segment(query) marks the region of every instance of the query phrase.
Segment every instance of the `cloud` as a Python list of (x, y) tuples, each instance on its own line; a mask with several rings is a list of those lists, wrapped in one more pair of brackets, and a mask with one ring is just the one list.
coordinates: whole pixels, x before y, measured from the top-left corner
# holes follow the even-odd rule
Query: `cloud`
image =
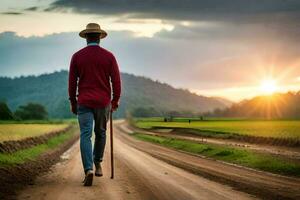
[(150, 0), (146, 1), (134, 0), (116, 0), (112, 1), (102, 0), (88, 0), (84, 1), (80, 0), (57, 0), (46, 9), (47, 11), (56, 10), (56, 11), (71, 10), (75, 12), (92, 14), (107, 15), (119, 15), (128, 18), (157, 18), (173, 20), (190, 20), (203, 21), (207, 20), (212, 21), (236, 21), (240, 22), (251, 21), (261, 22), (266, 21), (274, 21), (274, 17), (283, 19), (295, 16), (299, 16), (300, 6), (300, 1), (294, 0), (231, 0), (188, 0), (184, 1), (180, 0)]
[(3, 12), (0, 14), (9, 15), (21, 15), (24, 13), (18, 12)]
[[(256, 38), (260, 41), (255, 42), (255, 37), (250, 40), (236, 41), (232, 36), (229, 40), (227, 37), (207, 38), (193, 38), (185, 37), (178, 39), (158, 35), (152, 38), (136, 38), (132, 32), (120, 31), (109, 31), (107, 38), (101, 41), (101, 45), (110, 50), (115, 54), (120, 65), (122, 71), (146, 76), (166, 82), (178, 87), (186, 87), (200, 90), (211, 89), (218, 89), (229, 87), (242, 87), (261, 79), (266, 74), (261, 73), (261, 69), (272, 67), (275, 75), (284, 74), (295, 62), (294, 69), (284, 78), (293, 80), (295, 74), (300, 74), (299, 61), (300, 49), (298, 43), (291, 44), (280, 40), (261, 42), (264, 40)], [(45, 72), (50, 72), (61, 69), (68, 69), (70, 58), (73, 53), (85, 45), (85, 41), (78, 37), (78, 33), (74, 32), (54, 34), (43, 37), (20, 37), (11, 32), (0, 34), (0, 53), (1, 51), (0, 70), (2, 75), (11, 76), (15, 76), (23, 74), (39, 74)], [(179, 36), (183, 34), (180, 31), (192, 32), (192, 30), (184, 30), (177, 28), (174, 33), (169, 33)]]
[(30, 7), (23, 10), (27, 11), (37, 11), (38, 9), (38, 7), (36, 6), (32, 6), (34, 7)]
[(293, 23), (287, 23), (283, 24), (271, 23), (267, 25), (263, 24), (245, 24), (237, 26), (236, 24), (232, 23), (226, 23), (210, 22), (206, 23), (198, 22), (194, 22), (194, 23), (187, 25), (177, 23), (174, 27), (172, 31), (163, 30), (155, 34), (155, 37), (161, 37), (167, 39), (174, 39), (178, 40), (182, 39), (184, 40), (188, 39), (193, 40), (218, 40), (216, 41), (225, 40), (242, 43), (251, 41), (255, 42), (266, 43), (279, 43), (277, 42), (285, 43), (289, 45), (294, 46), (300, 41), (300, 23), (299, 26)]
[(269, 38), (277, 38), (280, 40), (299, 41), (300, 35), (300, 1), (294, 0), (220, 0), (188, 0), (184, 1), (180, 0), (150, 0), (146, 1), (134, 0), (116, 0), (112, 1), (102, 0), (88, 0), (84, 1), (78, 0), (57, 0), (50, 5), (46, 10), (60, 12), (73, 12), (87, 14), (94, 14), (102, 16), (112, 16), (125, 23), (130, 23), (130, 20), (139, 19), (159, 19), (164, 20), (175, 27), (174, 31), (160, 31), (155, 35), (159, 37), (201, 39), (234, 39), (250, 40), (258, 38), (269, 40)]

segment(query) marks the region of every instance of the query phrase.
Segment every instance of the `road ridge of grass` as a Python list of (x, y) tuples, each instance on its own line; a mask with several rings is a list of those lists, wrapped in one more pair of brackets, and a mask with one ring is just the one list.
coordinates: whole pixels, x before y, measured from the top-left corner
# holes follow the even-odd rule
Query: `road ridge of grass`
[(264, 153), (259, 153), (249, 150), (245, 150), (232, 147), (227, 147), (223, 145), (206, 144), (202, 144), (182, 139), (167, 138), (163, 137), (144, 134), (135, 132), (134, 134), (130, 134), (137, 139), (153, 143), (170, 148), (186, 152), (204, 156), (218, 160), (251, 168), (258, 170), (269, 172), (281, 175), (300, 177), (300, 164), (291, 161), (287, 161)]
[(28, 137), (23, 139), (17, 140), (12, 140), (4, 141), (0, 142), (0, 153), (13, 153), (23, 149), (27, 149), (29, 148), (37, 145), (46, 143), (48, 140), (54, 137), (58, 136), (67, 132), (71, 129), (72, 129), (73, 125), (71, 124), (67, 126), (67, 127), (60, 130), (53, 131), (40, 135), (32, 137)]
[(27, 161), (36, 159), (39, 156), (47, 151), (55, 148), (69, 139), (73, 136), (74, 136), (75, 132), (74, 127), (69, 127), (68, 129), (63, 131), (59, 132), (59, 134), (51, 135), (47, 140), (42, 143), (37, 144), (32, 146), (28, 148), (23, 148), (11, 153), (3, 152), (0, 153), (0, 166), (12, 166), (25, 163)]

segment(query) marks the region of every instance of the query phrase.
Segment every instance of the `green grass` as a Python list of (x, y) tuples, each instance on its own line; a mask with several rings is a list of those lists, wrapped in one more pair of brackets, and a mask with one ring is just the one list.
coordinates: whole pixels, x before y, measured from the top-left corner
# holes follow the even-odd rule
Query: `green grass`
[(52, 138), (47, 141), (47, 143), (38, 145), (33, 147), (15, 152), (11, 154), (5, 153), (0, 153), (0, 166), (13, 166), (19, 164), (21, 164), (27, 161), (36, 159), (38, 156), (47, 151), (53, 149), (57, 147), (61, 144), (70, 139), (75, 133), (74, 129), (71, 129), (71, 130), (63, 134), (61, 134)]
[(292, 161), (288, 161), (282, 158), (271, 156), (273, 155), (258, 153), (253, 151), (225, 146), (209, 144), (203, 144), (180, 139), (168, 138), (137, 133), (133, 134), (133, 136), (138, 139), (141, 140), (180, 150), (196, 154), (202, 155), (219, 160), (220, 160), (252, 168), (270, 172), (285, 175), (295, 176), (300, 177), (300, 164)]
[(77, 119), (75, 118), (72, 118), (68, 119), (55, 119), (39, 120), (0, 120), (0, 124), (62, 124), (69, 123), (74, 124), (72, 123), (77, 123)]
[(29, 137), (33, 137), (42, 135), (48, 133), (52, 131), (58, 131), (63, 129), (67, 127), (69, 124), (0, 124), (0, 143), (1, 141), (14, 140), (18, 140), (23, 139)]
[(219, 120), (197, 121), (193, 121), (189, 124), (187, 119), (183, 120), (183, 118), (177, 119), (175, 118), (174, 122), (165, 122), (160, 118), (152, 118), (148, 119), (144, 118), (142, 119), (136, 119), (134, 123), (137, 127), (146, 129), (157, 128), (181, 128), (192, 129), (201, 132), (201, 131), (210, 133), (212, 136), (214, 133), (223, 134), (233, 134), (255, 136), (267, 137), (282, 138), (293, 138), (300, 139), (300, 120), (237, 120), (223, 120), (225, 119)]

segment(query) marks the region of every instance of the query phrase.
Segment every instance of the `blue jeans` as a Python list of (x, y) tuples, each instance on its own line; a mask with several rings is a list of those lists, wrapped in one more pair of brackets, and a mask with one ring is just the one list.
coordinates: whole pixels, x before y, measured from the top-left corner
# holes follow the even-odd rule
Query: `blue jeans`
[[(80, 145), (81, 155), (84, 171), (93, 170), (93, 162), (96, 163), (102, 162), (105, 147), (106, 139), (106, 126), (108, 119), (109, 115), (110, 105), (104, 108), (98, 108), (96, 109), (87, 107), (82, 105), (78, 105), (77, 110), (78, 120), (80, 128)], [(93, 130), (93, 124), (95, 120), (94, 130), (95, 134), (94, 148), (92, 151), (92, 143), (91, 139)]]

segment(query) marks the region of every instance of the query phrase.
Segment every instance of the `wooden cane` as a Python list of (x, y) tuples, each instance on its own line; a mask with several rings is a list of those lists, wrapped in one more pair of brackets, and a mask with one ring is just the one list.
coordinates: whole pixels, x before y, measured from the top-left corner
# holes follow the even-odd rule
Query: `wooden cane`
[(110, 111), (110, 138), (111, 154), (111, 179), (115, 178), (114, 177), (114, 164), (113, 149), (113, 122), (112, 115), (113, 111), (111, 109)]

